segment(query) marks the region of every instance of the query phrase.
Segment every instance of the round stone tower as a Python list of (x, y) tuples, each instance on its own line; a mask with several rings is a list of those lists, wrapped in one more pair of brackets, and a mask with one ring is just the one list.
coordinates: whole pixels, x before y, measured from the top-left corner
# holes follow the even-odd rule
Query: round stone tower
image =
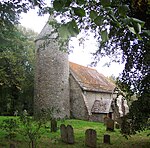
[(61, 118), (69, 117), (70, 115), (69, 86), (69, 70), (68, 53), (64, 52), (59, 49), (58, 34), (49, 22), (55, 19), (53, 17), (49, 17), (49, 19), (44, 28), (43, 28), (36, 41), (35, 40), (37, 50), (36, 51), (36, 57), (35, 78), (35, 82), (34, 111), (35, 116), (37, 116), (42, 113), (43, 113), (43, 111), (53, 116), (53, 118)]

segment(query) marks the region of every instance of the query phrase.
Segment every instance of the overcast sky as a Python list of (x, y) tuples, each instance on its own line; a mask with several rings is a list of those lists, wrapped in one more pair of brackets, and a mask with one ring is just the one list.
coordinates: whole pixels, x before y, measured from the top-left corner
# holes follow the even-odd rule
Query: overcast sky
[[(93, 55), (89, 54), (97, 49), (96, 45), (96, 41), (91, 37), (87, 42), (86, 41), (83, 47), (83, 45), (79, 46), (79, 43), (77, 38), (73, 38), (73, 40), (72, 44), (74, 47), (73, 53), (70, 53), (69, 58), (69, 60), (76, 63), (84, 66), (88, 66), (92, 61), (92, 56)], [(29, 28), (35, 31), (36, 32), (40, 33), (40, 32), (46, 23), (48, 19), (48, 15), (42, 16), (38, 16), (36, 11), (34, 10), (30, 10), (28, 13), (24, 14), (22, 14), (21, 25), (27, 28)], [(109, 76), (114, 75), (117, 77), (122, 71), (124, 66), (116, 63), (112, 63), (110, 67), (104, 66), (105, 64), (109, 59), (107, 58), (103, 58), (95, 68), (98, 70), (96, 71), (98, 71), (106, 76)]]

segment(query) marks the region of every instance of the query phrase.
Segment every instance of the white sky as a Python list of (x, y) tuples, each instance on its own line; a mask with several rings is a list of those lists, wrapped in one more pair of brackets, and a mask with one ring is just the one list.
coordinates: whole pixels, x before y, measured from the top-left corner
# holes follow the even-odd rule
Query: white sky
[[(73, 38), (73, 40), (72, 44), (74, 47), (73, 53), (70, 53), (69, 58), (69, 60), (73, 62), (84, 66), (88, 66), (92, 61), (92, 56), (93, 55), (89, 54), (97, 49), (96, 45), (96, 41), (92, 38), (89, 40), (85, 42), (84, 47), (83, 46), (79, 46), (79, 43), (77, 38)], [(34, 10), (30, 10), (28, 13), (24, 14), (22, 14), (21, 25), (27, 28), (29, 28), (35, 31), (36, 32), (40, 33), (40, 32), (46, 23), (48, 19), (48, 15), (40, 16), (38, 16), (36, 11)], [(106, 58), (103, 58), (95, 68), (98, 70), (96, 71), (98, 71), (106, 76), (110, 76), (113, 75), (117, 77), (118, 75), (119, 77), (119, 73), (121, 73), (124, 67), (123, 65), (120, 65), (116, 63), (112, 63), (109, 67), (103, 65), (110, 59)]]

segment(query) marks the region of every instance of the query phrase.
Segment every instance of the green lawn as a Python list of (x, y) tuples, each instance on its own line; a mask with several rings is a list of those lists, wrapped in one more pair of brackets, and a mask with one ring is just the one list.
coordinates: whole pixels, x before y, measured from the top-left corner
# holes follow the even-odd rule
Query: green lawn
[[(103, 123), (91, 122), (84, 121), (80, 120), (66, 120), (64, 121), (58, 121), (58, 126), (59, 128), (61, 124), (69, 125), (68, 124), (73, 126), (75, 135), (75, 144), (73, 145), (69, 145), (62, 142), (61, 143), (60, 137), (60, 133), (59, 129), (56, 133), (51, 133), (50, 130), (50, 125), (48, 122), (45, 128), (44, 127), (41, 129), (42, 133), (43, 133), (41, 138), (38, 142), (38, 148), (83, 148), (85, 147), (84, 143), (85, 131), (90, 128), (95, 129), (97, 132), (97, 147), (106, 148), (149, 148), (150, 146), (150, 135), (148, 138), (147, 134), (150, 133), (150, 131), (145, 131), (137, 134), (129, 138), (128, 140), (123, 137), (120, 133), (120, 130), (116, 128), (114, 132), (110, 132), (106, 131), (106, 129)], [(19, 133), (15, 139), (13, 141), (17, 148), (25, 148), (29, 147), (28, 145), (28, 141), (27, 139), (23, 137), (21, 133)], [(5, 148), (9, 147), (9, 143), (8, 139), (5, 138), (5, 133), (1, 128), (0, 131), (0, 148)], [(111, 143), (110, 145), (106, 144), (103, 144), (103, 135), (105, 134), (110, 134), (111, 138)], [(4, 119), (10, 118), (11, 117), (0, 117), (0, 122), (1, 124)]]

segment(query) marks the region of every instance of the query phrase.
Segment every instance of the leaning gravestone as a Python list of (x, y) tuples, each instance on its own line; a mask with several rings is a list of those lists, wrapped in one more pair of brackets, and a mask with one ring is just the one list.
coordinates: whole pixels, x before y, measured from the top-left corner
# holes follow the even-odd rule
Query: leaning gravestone
[(63, 142), (67, 143), (68, 139), (67, 141), (68, 138), (67, 137), (67, 127), (63, 124), (61, 124), (60, 128), (61, 138)]
[(52, 119), (51, 122), (51, 132), (56, 132), (57, 130), (57, 121), (54, 119)]
[(106, 130), (109, 131), (114, 131), (114, 120), (110, 119), (107, 119), (106, 126)]
[(104, 134), (103, 142), (107, 144), (110, 144), (110, 135), (106, 134), (105, 136)]
[(68, 139), (67, 143), (70, 144), (74, 144), (74, 134), (73, 127), (71, 125), (67, 125), (67, 141)]
[(87, 129), (85, 133), (85, 145), (89, 147), (96, 148), (97, 142), (97, 134), (95, 130), (91, 129)]

